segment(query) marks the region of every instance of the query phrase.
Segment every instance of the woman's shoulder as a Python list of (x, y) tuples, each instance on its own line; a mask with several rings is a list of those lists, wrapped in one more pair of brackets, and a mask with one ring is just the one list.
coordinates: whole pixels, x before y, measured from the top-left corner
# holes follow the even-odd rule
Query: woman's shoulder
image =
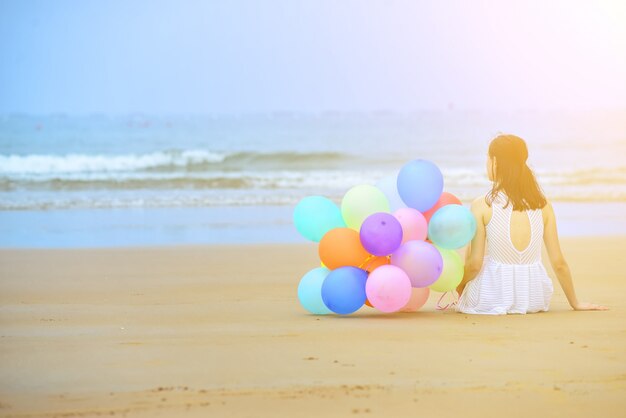
[(494, 203), (500, 205), (506, 204), (507, 198), (506, 194), (501, 190), (494, 191), (490, 190), (477, 197), (473, 202), (473, 205), (476, 201), (476, 205), (480, 205), (482, 207), (486, 209), (491, 210)]
[(546, 197), (545, 200), (545, 204), (542, 209), (543, 210), (550, 209), (552, 208), (552, 204), (551, 200)]
[(471, 207), (474, 208), (481, 208), (481, 209), (490, 207), (487, 200), (488, 194), (484, 194), (477, 197), (471, 202)]
[(487, 224), (491, 218), (492, 210), (491, 206), (487, 203), (487, 195), (482, 195), (477, 197), (472, 201), (471, 206), (471, 210), (477, 219), (482, 219), (484, 224)]
[(544, 221), (544, 222), (549, 219), (555, 217), (554, 210), (552, 204), (552, 202), (547, 198), (546, 197), (545, 205), (541, 209)]

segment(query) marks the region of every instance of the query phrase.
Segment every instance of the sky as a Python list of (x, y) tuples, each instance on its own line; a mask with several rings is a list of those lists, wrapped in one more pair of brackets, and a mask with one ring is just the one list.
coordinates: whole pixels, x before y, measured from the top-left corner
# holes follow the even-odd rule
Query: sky
[(162, 113), (227, 113), (289, 111), (350, 111), (481, 110), (626, 109), (626, 0), (523, 1), (408, 1), (327, 0), (241, 1), (140, 0), (74, 1), (0, 0), (0, 112), (38, 113), (141, 112)]

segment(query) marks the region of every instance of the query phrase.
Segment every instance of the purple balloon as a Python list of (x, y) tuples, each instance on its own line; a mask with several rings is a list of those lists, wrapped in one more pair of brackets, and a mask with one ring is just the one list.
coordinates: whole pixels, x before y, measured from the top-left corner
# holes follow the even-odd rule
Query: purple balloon
[(401, 245), (403, 234), (402, 227), (400, 223), (392, 214), (380, 212), (373, 214), (366, 218), (361, 227), (360, 232), (360, 239), (363, 246), (369, 253), (378, 256), (385, 256), (391, 254)]
[(411, 240), (404, 243), (391, 256), (391, 264), (402, 268), (407, 274), (411, 281), (412, 287), (417, 288), (426, 287), (437, 281), (443, 270), (443, 258), (435, 246), (424, 241)]

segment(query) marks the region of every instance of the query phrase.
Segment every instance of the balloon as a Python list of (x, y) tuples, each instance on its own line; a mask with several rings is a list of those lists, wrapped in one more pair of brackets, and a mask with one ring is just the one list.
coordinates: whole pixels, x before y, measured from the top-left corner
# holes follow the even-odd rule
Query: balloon
[(366, 290), (367, 300), (377, 309), (383, 312), (395, 312), (402, 308), (409, 301), (411, 294), (411, 282), (408, 276), (401, 268), (391, 265), (386, 265), (378, 268), (369, 275), (366, 282)]
[(327, 308), (322, 299), (321, 288), (325, 279), (330, 272), (327, 268), (320, 267), (311, 270), (303, 276), (299, 284), (297, 293), (301, 305), (308, 311), (314, 314), (327, 314), (332, 312)]
[(362, 246), (358, 232), (349, 228), (335, 228), (324, 235), (319, 244), (318, 250), (321, 262), (331, 270), (344, 266), (352, 266), (359, 267), (367, 261), (370, 255)]
[(429, 161), (420, 159), (411, 161), (403, 166), (398, 175), (397, 182), (397, 186), (398, 192), (405, 204), (421, 212), (425, 212), (436, 204), (443, 191), (443, 177), (441, 172), (435, 164)]
[(341, 212), (346, 225), (350, 228), (358, 231), (366, 218), (373, 213), (382, 212), (389, 212), (389, 204), (387, 198), (380, 189), (370, 185), (360, 185), (352, 188), (344, 195), (341, 205)]
[[(381, 266), (390, 264), (390, 259), (385, 256), (373, 256), (361, 267), (369, 273), (370, 273), (376, 269)], [(373, 308), (373, 305), (366, 298), (365, 305)]]
[(395, 211), (393, 215), (401, 224), (403, 232), (402, 243), (412, 240), (425, 240), (427, 236), (428, 228), (427, 222), (423, 215), (415, 209), (411, 208), (402, 208)]
[(410, 299), (404, 307), (399, 310), (402, 312), (414, 312), (421, 308), (427, 301), (430, 294), (430, 290), (427, 286), (423, 288), (412, 288), (412, 291)]
[(390, 264), (390, 260), (388, 257), (384, 256), (374, 256), (376, 257), (372, 257), (361, 266), (363, 269), (370, 273), (380, 266)]
[(443, 192), (441, 196), (437, 202), (432, 208), (427, 211), (423, 213), (423, 215), (427, 221), (430, 221), (431, 217), (438, 209), (444, 206), (451, 204), (455, 204), (462, 205), (462, 203), (456, 196), (452, 194), (447, 192)]
[(402, 242), (403, 234), (403, 230), (399, 221), (392, 214), (380, 212), (368, 216), (363, 223), (360, 229), (360, 239), (363, 246), (368, 252), (374, 255), (381, 256), (389, 255), (399, 247)]
[(397, 172), (396, 174), (382, 178), (376, 183), (376, 187), (380, 189), (384, 193), (388, 200), (391, 212), (401, 208), (405, 208), (406, 204), (402, 200), (398, 193), (397, 184)]
[(476, 221), (471, 211), (463, 206), (454, 204), (450, 204), (443, 207), (436, 211), (429, 223), (429, 239), (437, 246), (447, 249), (458, 249), (468, 244), (473, 238), (476, 232)]
[(302, 199), (295, 208), (293, 215), (293, 220), (297, 230), (301, 235), (310, 240), (318, 243), (328, 231), (332, 229), (346, 226), (339, 208), (332, 201), (325, 197), (321, 196), (309, 196)]
[(402, 268), (407, 274), (411, 281), (413, 287), (425, 287), (435, 282), (439, 277), (443, 268), (443, 260), (441, 255), (437, 249), (431, 244), (421, 241), (412, 240), (402, 244), (399, 249), (391, 255), (391, 264)]
[(436, 247), (442, 256), (443, 262), (443, 270), (438, 280), (429, 286), (430, 289), (439, 292), (445, 292), (453, 290), (460, 284), (464, 274), (464, 266), (461, 257), (456, 250), (450, 250), (439, 247)]
[(332, 311), (339, 314), (349, 314), (355, 312), (364, 305), (366, 298), (366, 293), (365, 288), (367, 277), (367, 271), (355, 267), (348, 266), (338, 268), (330, 272), (324, 280), (321, 293), (324, 304)]

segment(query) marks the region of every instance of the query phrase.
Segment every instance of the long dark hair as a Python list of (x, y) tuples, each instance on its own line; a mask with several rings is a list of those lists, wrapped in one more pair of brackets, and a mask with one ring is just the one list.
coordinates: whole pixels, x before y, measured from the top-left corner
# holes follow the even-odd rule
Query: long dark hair
[(514, 210), (522, 211), (527, 210), (541, 209), (548, 203), (532, 171), (527, 165), (528, 151), (525, 141), (516, 135), (501, 134), (491, 141), (488, 153), (491, 158), (495, 158), (496, 164), (492, 189), (486, 197), (486, 202), (490, 207), (500, 190), (504, 192), (508, 199), (505, 208), (512, 202)]

